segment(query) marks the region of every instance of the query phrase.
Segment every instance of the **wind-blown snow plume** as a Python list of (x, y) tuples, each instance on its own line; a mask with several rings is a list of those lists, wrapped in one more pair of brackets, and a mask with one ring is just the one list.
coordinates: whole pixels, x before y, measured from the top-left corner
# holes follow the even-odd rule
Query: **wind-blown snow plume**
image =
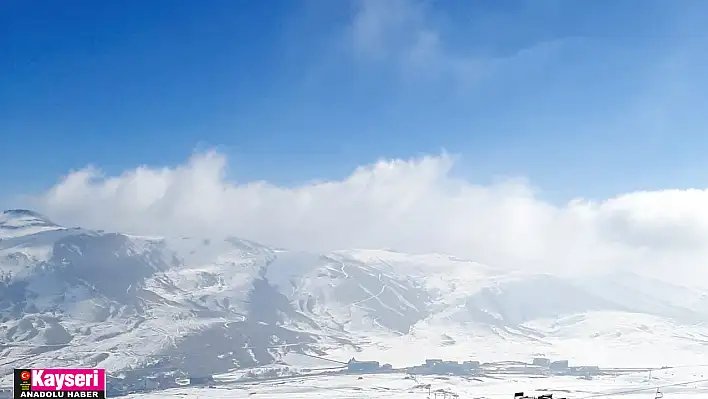
[(577, 199), (560, 206), (545, 202), (524, 181), (508, 181), (484, 187), (450, 175), (455, 160), (448, 155), (428, 156), (411, 160), (382, 160), (374, 164), (360, 167), (343, 180), (312, 183), (286, 188), (263, 182), (233, 183), (225, 177), (226, 157), (213, 151), (194, 155), (186, 164), (173, 168), (137, 168), (116, 176), (104, 176), (100, 170), (91, 167), (71, 173), (38, 199), (40, 209), (54, 220), (66, 224), (154, 235), (215, 236), (235, 235), (278, 246), (317, 251), (356, 247), (379, 248), (385, 247), (408, 252), (442, 252), (497, 266), (571, 273), (611, 269), (635, 269), (667, 276), (696, 280), (708, 258), (708, 192), (704, 190), (668, 190), (630, 193), (598, 202)]

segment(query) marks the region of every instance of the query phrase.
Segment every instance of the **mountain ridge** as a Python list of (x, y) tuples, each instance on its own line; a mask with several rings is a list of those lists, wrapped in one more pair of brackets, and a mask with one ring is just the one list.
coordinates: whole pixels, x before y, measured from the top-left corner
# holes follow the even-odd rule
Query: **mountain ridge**
[[(42, 224), (50, 219), (31, 211), (3, 212), (1, 221), (17, 234), (0, 239), (0, 355), (9, 361), (0, 365), (0, 376), (13, 366), (84, 366), (105, 367), (113, 374), (141, 374), (167, 370), (212, 373), (285, 361), (294, 352), (346, 360), (353, 352), (389, 359), (404, 359), (401, 348), (417, 348), (419, 355), (444, 353), (461, 356), (484, 355), (480, 343), (506, 348), (509, 354), (539, 349), (553, 351), (577, 339), (616, 343), (630, 336), (652, 337), (651, 325), (664, 332), (672, 325), (687, 329), (676, 341), (680, 347), (704, 348), (708, 339), (704, 324), (708, 319), (708, 308), (704, 293), (688, 291), (659, 281), (641, 280), (637, 274), (600, 276), (593, 279), (574, 280), (546, 274), (507, 271), (442, 254), (413, 255), (384, 250), (343, 250), (322, 254), (276, 249), (233, 237), (219, 239), (147, 237)], [(630, 320), (608, 327), (604, 323), (613, 318)], [(595, 329), (598, 336), (583, 331)]]

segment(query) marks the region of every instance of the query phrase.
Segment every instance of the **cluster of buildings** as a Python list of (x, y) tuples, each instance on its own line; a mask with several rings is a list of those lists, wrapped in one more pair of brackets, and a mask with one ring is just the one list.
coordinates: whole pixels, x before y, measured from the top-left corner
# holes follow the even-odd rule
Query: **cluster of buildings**
[[(480, 361), (465, 361), (461, 362), (438, 359), (426, 359), (425, 363), (421, 365), (406, 368), (405, 371), (410, 373), (421, 374), (456, 375), (468, 375), (473, 373), (480, 368)], [(390, 364), (385, 364), (381, 365), (378, 361), (359, 361), (353, 358), (347, 363), (347, 372), (368, 373), (385, 372), (394, 370)]]
[(388, 371), (392, 371), (392, 364), (385, 364), (381, 365), (378, 361), (358, 361), (354, 358), (351, 358), (347, 364), (347, 371), (352, 372), (367, 373)]
[[(557, 375), (571, 375), (589, 378), (602, 373), (598, 366), (571, 366), (568, 360), (553, 360), (542, 357), (535, 357), (530, 364), (525, 362), (503, 362), (482, 364), (478, 361), (471, 360), (462, 362), (439, 359), (426, 359), (423, 364), (398, 370), (420, 375), (469, 375), (482, 373), (489, 374), (517, 374), (515, 373), (542, 375), (552, 374)], [(377, 373), (394, 371), (390, 364), (381, 364), (377, 361), (359, 361), (353, 358), (347, 364), (346, 371), (356, 373)]]
[(424, 364), (415, 367), (411, 370), (419, 374), (434, 374), (457, 375), (466, 375), (474, 373), (481, 365), (479, 361), (464, 361), (462, 362), (439, 359), (426, 359)]
[(552, 361), (547, 358), (538, 357), (533, 359), (532, 364), (539, 367), (546, 368), (552, 371), (564, 371), (569, 369), (569, 364), (568, 360), (560, 360)]
[[(537, 357), (532, 360), (531, 364), (523, 362), (510, 362), (488, 363), (482, 364), (478, 361), (471, 360), (462, 362), (439, 359), (426, 359), (424, 364), (403, 369), (398, 371), (405, 371), (412, 374), (459, 375), (469, 375), (477, 373), (491, 373), (512, 374), (516, 373), (533, 374), (539, 374), (572, 375), (588, 377), (602, 373), (598, 366), (571, 366), (568, 360), (553, 360), (541, 357)], [(359, 361), (353, 358), (347, 364), (347, 372), (370, 373), (393, 371), (392, 367), (389, 363), (381, 365), (378, 361)]]
[(538, 367), (549, 371), (554, 374), (569, 375), (579, 375), (588, 376), (595, 375), (600, 373), (600, 368), (597, 366), (570, 366), (568, 360), (561, 360), (551, 361), (550, 359), (541, 357), (533, 358), (532, 364)]

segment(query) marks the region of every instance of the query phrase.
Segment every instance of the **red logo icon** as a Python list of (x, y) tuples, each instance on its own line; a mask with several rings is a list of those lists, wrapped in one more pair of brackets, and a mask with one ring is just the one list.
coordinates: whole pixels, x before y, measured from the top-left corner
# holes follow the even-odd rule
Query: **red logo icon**
[(29, 380), (31, 375), (30, 372), (25, 370), (20, 373), (20, 378), (24, 381), (25, 381)]

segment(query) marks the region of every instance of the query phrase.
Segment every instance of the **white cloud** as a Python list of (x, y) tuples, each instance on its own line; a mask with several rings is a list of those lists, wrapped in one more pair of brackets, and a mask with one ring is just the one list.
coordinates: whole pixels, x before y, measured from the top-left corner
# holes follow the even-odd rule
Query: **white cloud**
[[(454, 51), (446, 45), (443, 33), (447, 25), (447, 15), (434, 7), (435, 3), (425, 0), (355, 0), (356, 7), (350, 24), (345, 31), (345, 43), (359, 61), (370, 62), (377, 66), (392, 67), (397, 71), (398, 76), (410, 82), (431, 79), (439, 84), (439, 79), (453, 83), (453, 87), (460, 85), (463, 90), (478, 83), (489, 74), (505, 68), (524, 68), (533, 65), (544, 65), (553, 60), (564, 46), (574, 44), (578, 39), (561, 38), (531, 43), (507, 54), (492, 56), (488, 54), (476, 53), (468, 48)], [(486, 39), (473, 37), (468, 39), (472, 43)], [(474, 45), (464, 46), (474, 48)]]
[(363, 61), (379, 62), (383, 65), (393, 66), (406, 78), (414, 80), (424, 77), (442, 77), (447, 76), (463, 81), (474, 82), (492, 59), (452, 54), (444, 48), (440, 37), (439, 26), (434, 21), (434, 13), (429, 2), (418, 0), (393, 0), (389, 1), (359, 0), (347, 33), (347, 41), (357, 58)]
[(397, 56), (401, 54), (394, 54), (391, 49), (409, 49), (415, 46), (418, 40), (417, 33), (425, 30), (427, 25), (427, 14), (423, 3), (406, 0), (378, 1), (373, 0), (361, 0), (356, 3), (356, 8), (350, 28), (347, 32), (354, 51), (360, 56), (370, 59), (388, 59), (392, 56)]
[[(195, 155), (188, 163), (176, 168), (142, 168), (107, 177), (94, 167), (74, 172), (38, 199), (40, 211), (65, 224), (152, 235), (205, 236), (233, 235), (277, 246), (320, 251), (342, 248), (392, 248), (407, 252), (442, 252), (498, 266), (526, 269), (570, 272), (606, 269), (639, 269), (687, 280), (704, 278), (708, 256), (708, 192), (704, 190), (668, 190), (630, 193), (596, 203), (579, 199), (560, 206), (542, 201), (525, 181), (509, 181), (485, 187), (449, 175), (454, 160), (447, 155), (426, 157), (414, 160), (389, 160), (358, 168), (346, 179), (285, 188), (262, 182), (236, 184), (225, 180), (226, 158), (214, 152)], [(549, 41), (495, 60), (448, 52), (433, 13), (424, 2), (412, 0), (362, 0), (347, 33), (347, 44), (363, 59), (401, 68), (404, 76), (417, 77), (422, 74), (451, 77), (457, 82), (474, 82), (490, 69), (503, 69), (502, 74), (511, 74), (504, 66), (545, 64), (568, 40)]]
[(690, 279), (702, 275), (708, 255), (708, 196), (707, 190), (672, 190), (631, 193), (596, 203), (578, 199), (560, 207), (541, 201), (523, 181), (509, 181), (489, 186), (476, 185), (449, 175), (455, 160), (447, 155), (425, 157), (413, 160), (387, 160), (360, 167), (345, 179), (284, 188), (264, 182), (237, 184), (225, 180), (226, 157), (214, 152), (195, 155), (184, 165), (171, 169), (138, 168), (116, 176), (103, 176), (95, 167), (73, 172), (39, 199), (40, 209), (54, 219), (68, 224), (133, 233), (207, 237), (233, 235), (277, 246), (318, 251), (346, 248), (391, 248), (406, 252), (442, 252), (494, 265), (525, 269), (578, 272), (605, 269), (639, 269)]

